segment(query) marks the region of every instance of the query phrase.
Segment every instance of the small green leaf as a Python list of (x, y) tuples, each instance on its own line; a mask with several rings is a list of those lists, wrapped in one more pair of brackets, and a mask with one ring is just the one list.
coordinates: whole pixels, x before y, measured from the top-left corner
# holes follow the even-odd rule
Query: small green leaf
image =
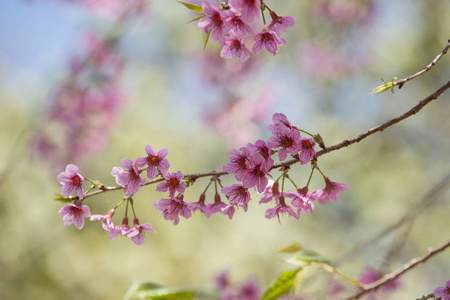
[(71, 202), (75, 199), (69, 197), (65, 197), (60, 194), (56, 194), (54, 198), (52, 199), (56, 201), (67, 202)]
[(205, 17), (205, 14), (204, 14), (200, 16), (196, 18), (195, 18), (188, 22), (186, 23), (188, 24), (195, 21), (199, 20)]
[(305, 264), (309, 264), (317, 262), (322, 263), (328, 263), (332, 262), (329, 259), (314, 251), (305, 249), (295, 253), (290, 260), (290, 262), (297, 263)]
[(263, 298), (262, 296), (261, 300), (269, 300), (276, 299), (280, 296), (289, 292), (293, 286), (297, 274), (301, 269), (302, 268), (291, 271), (286, 271), (281, 274), (268, 288), (265, 292)]
[(178, 2), (181, 4), (182, 4), (189, 9), (194, 11), (198, 13), (203, 13), (203, 11), (202, 6), (196, 5), (189, 3), (184, 2), (176, 0)]
[(386, 82), (385, 80), (381, 79), (383, 83), (383, 84), (373, 89), (374, 90), (370, 93), (377, 95), (391, 89), (391, 91), (394, 95), (394, 87), (396, 86), (395, 82), (397, 79), (397, 77), (393, 77), (391, 82)]
[(303, 249), (303, 247), (298, 243), (293, 243), (277, 251), (276, 253), (284, 253), (293, 254)]
[(168, 288), (155, 283), (144, 281), (139, 282), (135, 282), (126, 293), (123, 299), (126, 300), (139, 300), (143, 299), (152, 300), (192, 300), (196, 293), (194, 291), (190, 291), (172, 288)]
[(203, 50), (205, 50), (210, 36), (211, 30), (209, 30), (208, 33), (205, 33), (203, 30)]

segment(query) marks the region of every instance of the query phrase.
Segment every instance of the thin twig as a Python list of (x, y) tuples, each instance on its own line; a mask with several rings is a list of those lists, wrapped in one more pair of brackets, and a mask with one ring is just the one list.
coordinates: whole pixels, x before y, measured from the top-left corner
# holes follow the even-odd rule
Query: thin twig
[(435, 59), (422, 70), (416, 73), (415, 74), (400, 80), (397, 80), (392, 83), (394, 87), (395, 86), (398, 85), (400, 90), (404, 84), (408, 81), (413, 79), (425, 73), (431, 69), (448, 51), (450, 48), (450, 40), (449, 38), (448, 43), (441, 53), (438, 54)]
[(443, 251), (450, 246), (450, 241), (449, 241), (439, 247), (434, 249), (429, 248), (427, 253), (419, 257), (415, 258), (411, 260), (399, 269), (393, 272), (387, 274), (375, 282), (364, 286), (362, 290), (356, 294), (344, 299), (346, 300), (354, 300), (359, 298), (365, 294), (372, 291), (377, 289), (386, 284), (394, 280), (413, 268), (417, 265), (424, 262), (433, 256)]
[(391, 232), (399, 227), (407, 221), (413, 219), (422, 212), (424, 212), (426, 207), (430, 205), (438, 199), (438, 195), (442, 193), (449, 184), (450, 182), (450, 172), (438, 183), (430, 189), (414, 207), (406, 212), (397, 222), (387, 227), (380, 232), (374, 236), (355, 245), (352, 249), (348, 251), (342, 256), (334, 261), (334, 265), (337, 265), (349, 258), (354, 257), (355, 253), (379, 240)]

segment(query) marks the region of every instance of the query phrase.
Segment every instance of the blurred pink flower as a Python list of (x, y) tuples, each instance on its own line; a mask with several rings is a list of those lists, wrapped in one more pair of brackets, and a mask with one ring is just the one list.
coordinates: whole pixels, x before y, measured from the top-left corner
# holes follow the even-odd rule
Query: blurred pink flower
[(439, 287), (434, 290), (434, 296), (437, 297), (442, 297), (442, 300), (450, 300), (450, 281), (447, 281), (445, 287)]
[(285, 40), (277, 35), (274, 31), (268, 30), (270, 29), (266, 26), (265, 26), (262, 32), (259, 33), (254, 36), (255, 45), (254, 43), (252, 50), (255, 54), (256, 53), (260, 51), (265, 47), (268, 51), (274, 55), (278, 54), (277, 50), (277, 46), (284, 46), (287, 44), (286, 40)]

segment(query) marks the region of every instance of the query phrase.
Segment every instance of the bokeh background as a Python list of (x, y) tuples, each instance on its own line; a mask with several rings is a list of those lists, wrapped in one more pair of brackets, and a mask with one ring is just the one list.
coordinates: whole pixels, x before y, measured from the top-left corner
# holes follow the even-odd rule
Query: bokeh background
[[(200, 213), (174, 227), (155, 211), (152, 202), (165, 196), (147, 185), (134, 199), (140, 221), (152, 223), (157, 234), (147, 234), (145, 244), (137, 247), (127, 238), (110, 239), (99, 223), (87, 222), (83, 230), (65, 226), (57, 212), (64, 204), (52, 200), (61, 189), (55, 177), (69, 162), (78, 165), (83, 175), (110, 185), (116, 184), (109, 171), (125, 157), (133, 159), (145, 155), (144, 148), (147, 143), (157, 149), (168, 148), (171, 171), (181, 171), (186, 174), (222, 170), (229, 150), (270, 136), (267, 130), (273, 112), (282, 112), (298, 127), (321, 135), (328, 146), (353, 137), (406, 111), (448, 81), (450, 58), (445, 56), (432, 70), (392, 93), (387, 92), (377, 96), (368, 94), (382, 81), (406, 77), (422, 69), (444, 48), (450, 36), (450, 1), (394, 1), (376, 0), (266, 1), (280, 15), (292, 15), (297, 23), (283, 36), (289, 43), (275, 56), (262, 52), (245, 63), (220, 60), (218, 43), (211, 40), (203, 52), (202, 35), (193, 23), (185, 24), (196, 16), (176, 1), (150, 0), (141, 9), (119, 20), (117, 7), (110, 1), (23, 1), (13, 0), (0, 3), (0, 299), (120, 299), (135, 280), (150, 280), (164, 285), (213, 290), (213, 277), (222, 270), (228, 270), (234, 283), (253, 275), (264, 287), (290, 266), (280, 261), (273, 253), (293, 241), (339, 262), (340, 269), (355, 278), (369, 265), (387, 272), (398, 268), (411, 259), (446, 242), (449, 237), (449, 200), (450, 144), (449, 93), (444, 94), (417, 115), (355, 145), (320, 157), (319, 166), (332, 180), (349, 184), (351, 188), (342, 193), (338, 202), (317, 206), (313, 214), (302, 214), (299, 220), (283, 217), (281, 221), (264, 219), (264, 212), (271, 206), (258, 204), (259, 196), (254, 194), (248, 212), (238, 211), (231, 221), (224, 215), (215, 215), (207, 219)], [(450, 254), (446, 251), (401, 277), (401, 288), (389, 295), (389, 299), (415, 299), (431, 293), (450, 278)], [(80, 111), (70, 115), (79, 99), (62, 87), (96, 88), (102, 84), (115, 91), (112, 95), (93, 92), (106, 101), (93, 112)], [(359, 242), (369, 239), (396, 222), (439, 185), (443, 186), (429, 204), (420, 208), (412, 220), (340, 261)], [(107, 57), (106, 75), (85, 64), (98, 39), (111, 40), (111, 55)], [(330, 276), (315, 272), (306, 281), (300, 293), (313, 299), (326, 299), (325, 288)], [(104, 214), (122, 199), (123, 193), (119, 191), (86, 200), (93, 214)], [(185, 200), (196, 201), (210, 180), (202, 179), (187, 190)], [(306, 183), (309, 172), (307, 167), (294, 166), (290, 173), (300, 187)], [(61, 119), (61, 107), (68, 107), (71, 123)], [(315, 176), (311, 188), (322, 188), (321, 179)], [(123, 208), (119, 208), (115, 222), (120, 223)], [(75, 137), (68, 128), (74, 124), (78, 126)], [(223, 178), (223, 185), (232, 185), (233, 179)], [(80, 80), (77, 71), (88, 69)], [(212, 201), (213, 193), (210, 189), (206, 201)]]

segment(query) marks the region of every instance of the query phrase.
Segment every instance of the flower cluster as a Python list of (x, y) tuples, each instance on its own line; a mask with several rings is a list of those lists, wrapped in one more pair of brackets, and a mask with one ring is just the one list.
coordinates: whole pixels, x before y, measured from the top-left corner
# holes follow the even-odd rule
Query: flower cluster
[[(231, 0), (226, 4), (213, 4), (204, 0), (198, 10), (204, 13), (199, 19), (197, 26), (213, 39), (218, 41), (222, 48), (220, 57), (227, 58), (237, 57), (242, 62), (248, 60), (253, 53), (257, 53), (265, 48), (269, 52), (276, 56), (278, 46), (286, 46), (286, 41), (281, 36), (285, 33), (286, 29), (294, 26), (295, 20), (289, 16), (279, 16), (272, 10), (261, 0)], [(254, 20), (259, 18), (260, 14), (263, 16), (263, 29), (258, 29), (256, 33), (253, 27)], [(267, 25), (263, 11), (268, 10), (272, 21)], [(252, 52), (247, 47), (245, 44), (249, 40), (253, 40)]]
[[(103, 184), (83, 177), (76, 166), (72, 164), (67, 166), (65, 171), (56, 176), (62, 187), (61, 192), (62, 200), (75, 201), (62, 209), (58, 213), (64, 217), (64, 225), (74, 224), (79, 230), (84, 226), (84, 217), (94, 221), (102, 221), (102, 227), (111, 234), (108, 238), (112, 239), (119, 235), (128, 237), (138, 246), (144, 242), (144, 231), (154, 232), (150, 224), (140, 224), (133, 206), (133, 196), (137, 194), (142, 186), (157, 183), (156, 191), (168, 194), (163, 198), (153, 202), (155, 209), (161, 212), (165, 219), (177, 225), (182, 217), (189, 219), (196, 210), (202, 213), (208, 218), (214, 214), (220, 213), (232, 218), (237, 208), (242, 208), (246, 213), (250, 201), (252, 188), (262, 195), (260, 203), (274, 202), (274, 207), (267, 210), (264, 216), (269, 219), (276, 217), (280, 220), (280, 214), (286, 213), (298, 219), (301, 212), (313, 213), (316, 200), (319, 204), (337, 200), (341, 191), (348, 189), (348, 185), (331, 181), (317, 166), (315, 146), (317, 141), (321, 141), (320, 136), (302, 137), (298, 128), (292, 125), (284, 114), (276, 113), (273, 117), (273, 122), (268, 128), (273, 134), (267, 141), (260, 140), (238, 149), (233, 149), (228, 153), (229, 163), (223, 166), (223, 174), (210, 173), (211, 180), (197, 202), (184, 201), (184, 194), (187, 188), (187, 182), (193, 183), (197, 177), (190, 175), (184, 175), (181, 171), (169, 172), (170, 164), (167, 158), (170, 150), (164, 149), (157, 151), (150, 145), (145, 146), (146, 156), (134, 160), (127, 158), (121, 159), (121, 167), (113, 167), (111, 173), (119, 187), (111, 188), (124, 190), (124, 199), (105, 215), (91, 215), (88, 207), (81, 204), (90, 195), (89, 191), (95, 188), (102, 190), (107, 189)], [(281, 162), (286, 160), (288, 156), (294, 159), (292, 163), (299, 162), (302, 166), (311, 162), (312, 172), (317, 169), (324, 178), (325, 185), (323, 189), (308, 192), (309, 181), (303, 188), (298, 188), (288, 175), (289, 167), (285, 165), (276, 166), (273, 157), (277, 157)], [(125, 214), (121, 226), (114, 225), (112, 219), (117, 207), (126, 202)], [(220, 178), (224, 173), (232, 174), (238, 182), (226, 187), (222, 186)], [(206, 191), (214, 183), (215, 193), (213, 203), (206, 203)], [(279, 168), (282, 174), (274, 181), (269, 172), (275, 168)], [(286, 179), (294, 185), (294, 190), (284, 191)], [(133, 214), (133, 226), (129, 227), (128, 210), (130, 206)], [(82, 185), (87, 180), (93, 185), (85, 192)], [(227, 201), (223, 202), (220, 192), (226, 196)], [(143, 176), (144, 171), (150, 181)]]
[[(277, 113), (273, 115), (273, 123), (268, 127), (272, 134), (268, 141), (259, 140), (254, 144), (248, 144), (247, 147), (242, 147), (238, 150), (234, 149), (228, 153), (230, 163), (224, 166), (223, 170), (230, 174), (234, 174), (236, 180), (243, 183), (223, 188), (222, 192), (228, 196), (231, 204), (242, 207), (246, 210), (250, 197), (247, 190), (254, 187), (263, 196), (260, 203), (275, 202), (275, 207), (266, 211), (266, 218), (280, 217), (280, 214), (285, 213), (299, 219), (300, 212), (312, 213), (315, 199), (320, 204), (324, 204), (329, 200), (336, 201), (341, 191), (348, 189), (348, 185), (331, 181), (328, 177), (324, 176), (325, 188), (308, 193), (308, 187), (286, 192), (279, 189), (279, 179), (283, 182), (288, 177), (287, 173), (288, 169), (284, 170), (282, 176), (275, 181), (268, 179), (272, 177), (269, 172), (274, 166), (273, 156), (277, 151), (279, 161), (285, 161), (289, 155), (299, 161), (302, 166), (313, 160), (316, 155), (315, 147), (316, 143), (313, 138), (302, 137), (299, 129), (291, 125), (285, 114)], [(286, 198), (290, 198), (291, 206), (286, 202)], [(315, 162), (312, 167), (318, 169)]]

